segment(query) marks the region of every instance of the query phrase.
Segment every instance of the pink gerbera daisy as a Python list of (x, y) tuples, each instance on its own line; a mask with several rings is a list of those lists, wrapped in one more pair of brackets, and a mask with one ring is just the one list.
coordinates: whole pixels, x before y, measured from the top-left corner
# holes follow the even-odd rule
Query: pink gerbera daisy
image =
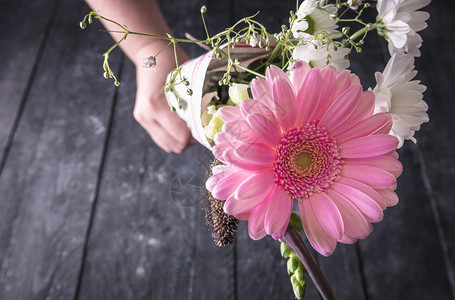
[(290, 78), (278, 67), (272, 66), (267, 69), (265, 80), (258, 78), (251, 82), (253, 99), (244, 100), (239, 107), (227, 106), (220, 109), (220, 116), (225, 122), (222, 131), (215, 136), (214, 154), (223, 164), (213, 168), (213, 176), (208, 179), (206, 186), (216, 199), (226, 200), (224, 208), (226, 213), (242, 220), (248, 220), (249, 235), (254, 239), (259, 239), (268, 234), (276, 239), (282, 237), (287, 227), (292, 208), (293, 199), (297, 199), (304, 229), (309, 241), (318, 252), (327, 256), (333, 252), (337, 242), (352, 243), (369, 235), (372, 230), (371, 223), (382, 221), (384, 208), (397, 204), (398, 199), (394, 191), (397, 177), (401, 174), (402, 168), (395, 151), (399, 141), (389, 134), (392, 124), (389, 113), (373, 114), (375, 102), (373, 92), (363, 92), (358, 77), (346, 71), (338, 72), (332, 67), (317, 68), (311, 69), (307, 63), (292, 72)]

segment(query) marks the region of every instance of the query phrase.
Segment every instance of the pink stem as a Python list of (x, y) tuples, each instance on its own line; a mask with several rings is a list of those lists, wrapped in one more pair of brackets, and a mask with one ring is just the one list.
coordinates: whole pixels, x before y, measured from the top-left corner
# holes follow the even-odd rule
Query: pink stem
[(294, 251), (303, 264), (319, 292), (324, 300), (336, 300), (336, 297), (324, 275), (299, 234), (290, 223), (284, 235), (281, 240)]

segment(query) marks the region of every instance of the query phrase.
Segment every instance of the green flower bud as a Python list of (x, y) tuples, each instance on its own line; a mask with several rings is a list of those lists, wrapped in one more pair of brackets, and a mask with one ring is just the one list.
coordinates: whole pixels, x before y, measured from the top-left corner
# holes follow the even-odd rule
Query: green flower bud
[(288, 261), (287, 264), (287, 266), (288, 274), (293, 273), (296, 271), (299, 266), (300, 262), (298, 258), (294, 256), (291, 256)]
[(282, 257), (286, 258), (290, 257), (291, 253), (293, 252), (291, 248), (288, 247), (285, 243), (281, 242), (280, 249)]
[(304, 275), (305, 275), (306, 271), (306, 269), (304, 268), (302, 263), (300, 263), (299, 266), (294, 274), (294, 275), (299, 282), (303, 285), (306, 283)]
[(79, 23), (81, 29), (85, 29), (86, 28), (86, 24), (85, 21), (81, 21), (80, 24)]
[(217, 108), (213, 105), (212, 105), (207, 108), (207, 109), (208, 114), (212, 115), (212, 117), (209, 122), (207, 126), (205, 126), (204, 131), (206, 136), (209, 140), (213, 140), (215, 135), (219, 132), (221, 131), (222, 127), (224, 124), (224, 122), (219, 116)]
[(207, 9), (205, 5), (201, 7), (200, 11), (202, 14), (206, 13)]
[(207, 126), (212, 118), (213, 116), (211, 113), (210, 115), (206, 109), (202, 114), (201, 117), (201, 122), (203, 127)]
[(297, 279), (295, 275), (294, 275), (292, 276), (291, 277), (291, 282), (296, 299), (303, 299), (305, 292), (305, 285), (301, 285), (299, 281)]
[(303, 231), (303, 227), (300, 216), (296, 213), (291, 213), (290, 220), (291, 225), (292, 225), (297, 232), (299, 232)]
[(229, 97), (236, 106), (240, 105), (241, 101), (245, 99), (248, 99), (249, 97), (247, 89), (248, 89), (248, 85), (244, 84), (240, 84), (234, 83), (230, 86), (228, 91)]

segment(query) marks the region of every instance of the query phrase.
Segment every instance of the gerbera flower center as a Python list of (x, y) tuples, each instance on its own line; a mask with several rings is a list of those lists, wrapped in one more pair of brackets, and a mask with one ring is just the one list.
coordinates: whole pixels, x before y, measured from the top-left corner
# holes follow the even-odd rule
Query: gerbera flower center
[(296, 165), (302, 169), (302, 170), (307, 168), (311, 165), (312, 161), (312, 159), (311, 155), (307, 152), (302, 152), (298, 154), (295, 160)]
[(324, 128), (320, 128), (313, 124), (309, 124), (303, 127), (296, 127), (288, 131), (283, 137), (277, 148), (277, 159), (274, 166), (275, 183), (282, 187), (294, 198), (300, 199), (309, 197), (314, 193), (324, 192), (330, 187), (332, 183), (338, 181), (338, 176), (341, 166), (341, 160), (336, 142), (329, 136)]

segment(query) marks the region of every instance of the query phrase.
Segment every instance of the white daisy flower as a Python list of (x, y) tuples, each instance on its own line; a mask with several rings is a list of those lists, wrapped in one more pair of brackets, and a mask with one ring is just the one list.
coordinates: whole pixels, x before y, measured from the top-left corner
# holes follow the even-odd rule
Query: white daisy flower
[(339, 37), (340, 33), (336, 30), (338, 27), (337, 23), (339, 18), (330, 19), (330, 14), (336, 14), (337, 8), (332, 4), (325, 5), (326, 0), (304, 0), (296, 13), (297, 18), (291, 28), (294, 37), (298, 39), (307, 39), (317, 35), (322, 32), (333, 33), (337, 33), (333, 37)]
[(378, 72), (375, 73), (377, 84), (373, 91), (376, 97), (375, 104), (375, 113), (388, 112), (392, 115), (393, 125), (390, 133), (399, 139), (399, 147), (401, 147), (405, 139), (409, 139), (415, 142), (414, 133), (420, 129), (420, 125), (429, 121), (429, 118), (426, 112), (429, 108), (423, 99), (423, 93), (427, 88), (417, 80), (412, 80), (418, 72), (414, 70), (414, 58), (412, 55), (396, 53), (393, 54), (382, 73)]
[(389, 52), (392, 54), (396, 52), (404, 53), (408, 53), (414, 56), (420, 56), (420, 52), (419, 49), (422, 43), (422, 38), (416, 33), (427, 27), (426, 21), (429, 17), (429, 12), (417, 11), (417, 10), (426, 6), (432, 1), (430, 0), (378, 0), (377, 5), (378, 17), (382, 22), (383, 28), (379, 27), (377, 31), (385, 36), (389, 43)]
[(314, 41), (311, 43), (304, 44), (296, 47), (293, 52), (293, 59), (296, 61), (305, 61), (313, 67), (322, 67), (328, 65), (335, 67), (339, 71), (344, 70), (348, 68), (350, 64), (349, 60), (346, 58), (350, 51), (350, 49), (342, 47), (337, 47), (336, 51), (333, 43), (326, 45), (322, 45), (322, 43), (318, 41)]

